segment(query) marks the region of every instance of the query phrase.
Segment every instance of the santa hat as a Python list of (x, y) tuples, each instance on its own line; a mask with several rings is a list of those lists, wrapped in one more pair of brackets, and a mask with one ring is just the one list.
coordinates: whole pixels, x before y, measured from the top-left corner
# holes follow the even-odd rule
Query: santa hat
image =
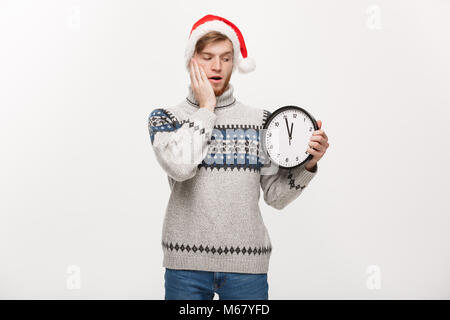
[[(238, 28), (233, 23), (226, 19), (215, 15), (206, 15), (195, 23), (192, 28), (186, 45), (185, 56), (186, 69), (189, 71), (189, 62), (195, 52), (195, 47), (198, 40), (207, 33), (211, 31), (217, 31), (227, 36), (231, 40), (234, 49), (233, 66), (233, 70), (235, 70), (237, 66), (240, 73), (248, 73), (253, 71), (256, 67), (255, 60), (252, 58), (247, 56), (247, 51), (243, 36)], [(242, 55), (242, 59), (240, 58), (240, 54)]]

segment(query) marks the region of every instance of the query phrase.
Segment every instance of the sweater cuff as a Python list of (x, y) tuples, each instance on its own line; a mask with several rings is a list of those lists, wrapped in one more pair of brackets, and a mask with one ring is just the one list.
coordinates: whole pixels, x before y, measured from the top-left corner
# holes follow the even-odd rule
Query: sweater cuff
[(305, 168), (305, 164), (293, 169), (291, 173), (295, 179), (295, 184), (298, 185), (304, 186), (309, 184), (309, 183), (314, 177), (317, 174), (318, 170), (318, 165), (316, 164), (314, 168), (313, 167), (314, 172), (309, 171)]

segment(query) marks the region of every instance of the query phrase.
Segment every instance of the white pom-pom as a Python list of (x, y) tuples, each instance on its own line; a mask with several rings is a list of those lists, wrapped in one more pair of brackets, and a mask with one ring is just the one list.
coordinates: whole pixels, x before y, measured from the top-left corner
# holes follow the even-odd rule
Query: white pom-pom
[(241, 59), (239, 63), (238, 68), (241, 73), (248, 73), (254, 71), (256, 67), (256, 63), (254, 59), (250, 57), (248, 57), (244, 59)]

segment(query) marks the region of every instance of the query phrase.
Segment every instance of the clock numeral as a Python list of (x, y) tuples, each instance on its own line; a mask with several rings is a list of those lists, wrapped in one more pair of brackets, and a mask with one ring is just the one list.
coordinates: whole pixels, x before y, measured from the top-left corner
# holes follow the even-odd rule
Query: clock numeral
[(312, 127), (311, 128), (310, 126), (309, 131), (312, 131)]
[(272, 133), (270, 131), (268, 134), (268, 137), (271, 137), (272, 135)]
[(305, 154), (308, 154), (308, 151), (305, 151)]
[(279, 127), (277, 126), (279, 126), (279, 122), (275, 122), (275, 126)]
[(288, 158), (287, 157), (285, 161), (288, 162)]
[(304, 118), (304, 123), (306, 120), (306, 118)]
[(282, 116), (284, 117), (282, 118), (287, 119), (287, 116), (285, 115)]
[(270, 144), (269, 149), (272, 149), (273, 147), (273, 145), (271, 145)]
[(297, 114), (294, 113), (293, 116), (293, 118), (297, 118)]
[(296, 158), (296, 161), (299, 161), (298, 155)]

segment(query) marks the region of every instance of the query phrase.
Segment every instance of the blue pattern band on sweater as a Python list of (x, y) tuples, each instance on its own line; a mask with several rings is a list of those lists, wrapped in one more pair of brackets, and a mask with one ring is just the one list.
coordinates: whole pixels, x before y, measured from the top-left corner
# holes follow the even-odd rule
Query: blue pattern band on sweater
[(169, 111), (163, 108), (159, 108), (152, 111), (149, 116), (148, 121), (148, 127), (152, 145), (154, 141), (154, 137), (157, 132), (169, 132), (174, 131), (178, 129), (187, 122), (191, 128), (193, 126), (195, 131), (200, 129), (200, 133), (203, 134), (205, 133), (205, 129), (200, 127), (192, 122), (188, 120), (178, 121), (174, 115)]
[[(207, 144), (209, 145), (208, 154), (197, 167), (211, 170), (215, 169), (246, 170), (258, 172), (264, 166), (266, 159), (260, 149), (260, 130), (262, 126), (250, 125), (215, 125), (211, 137)], [(193, 127), (193, 122), (186, 120), (180, 122), (169, 111), (162, 108), (154, 109), (150, 114), (148, 124), (149, 131), (152, 144), (156, 133), (161, 132), (171, 132), (176, 130), (181, 127), (184, 123), (188, 123)], [(266, 119), (270, 112), (266, 111), (264, 115)], [(199, 129), (198, 125), (194, 129)], [(204, 129), (200, 132), (204, 134)]]

